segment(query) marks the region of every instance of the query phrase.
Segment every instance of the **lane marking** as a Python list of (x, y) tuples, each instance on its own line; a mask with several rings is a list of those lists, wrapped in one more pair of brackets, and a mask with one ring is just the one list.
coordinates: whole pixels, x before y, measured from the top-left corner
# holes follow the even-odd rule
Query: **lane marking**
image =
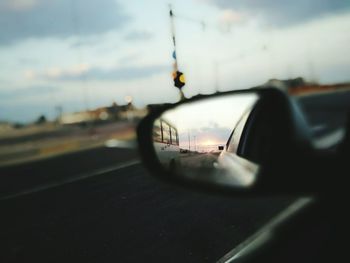
[(137, 147), (136, 141), (128, 141), (115, 139), (112, 139), (105, 141), (104, 145), (108, 148), (128, 148), (133, 149)]
[(75, 141), (67, 141), (69, 142), (65, 142), (58, 144), (47, 146), (40, 148), (39, 149), (39, 155), (45, 155), (43, 156), (57, 154), (66, 152), (71, 151), (78, 148), (79, 147), (79, 143)]
[(43, 191), (48, 189), (57, 187), (75, 182), (96, 176), (128, 167), (141, 163), (141, 161), (136, 159), (127, 162), (106, 168), (97, 170), (87, 173), (82, 174), (69, 178), (62, 180), (63, 181), (49, 183), (33, 188), (26, 190), (21, 191), (16, 193), (7, 195), (2, 197), (0, 197), (0, 201), (14, 198)]
[(284, 221), (297, 212), (312, 202), (312, 198), (308, 198), (300, 198), (298, 199), (281, 212), (269, 222), (261, 228), (254, 234), (238, 245), (233, 249), (227, 253), (227, 254), (217, 261), (217, 263), (232, 263), (237, 259), (243, 256), (248, 254), (254, 250), (257, 249), (272, 237), (273, 230)]

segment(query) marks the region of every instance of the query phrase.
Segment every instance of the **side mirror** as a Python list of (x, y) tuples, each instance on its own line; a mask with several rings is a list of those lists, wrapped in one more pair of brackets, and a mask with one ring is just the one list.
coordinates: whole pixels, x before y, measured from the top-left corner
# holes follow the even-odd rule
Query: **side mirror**
[(286, 194), (297, 193), (311, 193), (324, 187), (324, 181), (320, 180), (323, 173), (327, 173), (334, 168), (334, 163), (332, 158), (315, 148), (312, 139), (312, 131), (305, 119), (303, 112), (294, 99), (283, 91), (273, 88), (256, 89), (229, 92), (216, 95), (199, 97), (172, 105), (166, 105), (146, 117), (140, 124), (137, 131), (141, 156), (146, 166), (158, 177), (164, 180), (201, 188), (227, 190), (232, 193), (248, 193), (261, 194), (282, 193)]

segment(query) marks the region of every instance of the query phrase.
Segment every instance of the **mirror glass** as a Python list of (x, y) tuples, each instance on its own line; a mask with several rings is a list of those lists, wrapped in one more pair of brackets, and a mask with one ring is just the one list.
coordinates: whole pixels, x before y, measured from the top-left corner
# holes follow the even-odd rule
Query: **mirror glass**
[(243, 134), (253, 107), (259, 98), (256, 93), (243, 93), (209, 98), (180, 105), (163, 113), (154, 123), (153, 128), (153, 138), (155, 151), (160, 162), (166, 170), (170, 171), (176, 175), (193, 180), (238, 187), (248, 187), (253, 185), (258, 171), (259, 165), (255, 162), (246, 158), (240, 149), (241, 142), (245, 140)]

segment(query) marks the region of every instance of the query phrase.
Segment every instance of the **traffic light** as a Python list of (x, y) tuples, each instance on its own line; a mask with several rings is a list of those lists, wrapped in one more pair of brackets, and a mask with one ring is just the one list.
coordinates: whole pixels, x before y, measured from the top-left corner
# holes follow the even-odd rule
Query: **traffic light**
[(183, 73), (179, 71), (177, 71), (173, 73), (174, 85), (176, 87), (180, 89), (185, 85), (185, 77)]

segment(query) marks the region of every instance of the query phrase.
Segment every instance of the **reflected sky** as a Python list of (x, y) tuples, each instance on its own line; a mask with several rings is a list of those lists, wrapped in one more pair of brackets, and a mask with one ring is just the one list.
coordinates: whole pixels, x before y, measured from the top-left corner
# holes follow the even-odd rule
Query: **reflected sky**
[(238, 94), (214, 98), (182, 105), (166, 112), (162, 117), (163, 118), (171, 123), (178, 129), (180, 146), (187, 149), (191, 147), (194, 151), (197, 147), (197, 151), (206, 151), (217, 150), (217, 146), (225, 144), (237, 122), (244, 112), (250, 108), (259, 97), (255, 94)]

